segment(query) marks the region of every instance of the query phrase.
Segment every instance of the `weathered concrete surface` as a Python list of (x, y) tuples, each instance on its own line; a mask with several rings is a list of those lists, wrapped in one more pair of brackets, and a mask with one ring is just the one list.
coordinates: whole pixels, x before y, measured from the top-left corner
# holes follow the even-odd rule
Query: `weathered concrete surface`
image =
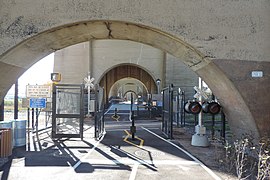
[(0, 55), (23, 40), (49, 29), (70, 23), (88, 20), (118, 20), (143, 24), (160, 29), (175, 35), (183, 37), (186, 42), (192, 44), (206, 55), (224, 59), (237, 59), (263, 61), (268, 60), (270, 43), (264, 40), (270, 37), (269, 32), (270, 24), (269, 20), (270, 10), (270, 2), (267, 0), (230, 0), (226, 1), (222, 0), (202, 0), (199, 2), (195, 0), (183, 0), (179, 1), (171, 0), (164, 1), (158, 0), (143, 0), (139, 1), (127, 0), (118, 0), (114, 1), (106, 0), (93, 1), (85, 0), (74, 1), (68, 0), (57, 1), (51, 0), (42, 0), (38, 1), (32, 0), (2, 0), (0, 3), (0, 18), (1, 26)]
[(253, 134), (255, 138), (259, 135), (253, 130), (257, 127), (255, 123), (254, 118), (242, 97), (235, 87), (233, 83), (227, 78), (225, 74), (223, 74), (221, 69), (217, 68), (213, 62), (196, 72), (202, 77), (205, 77), (204, 80), (208, 85), (219, 101), (224, 108), (224, 112), (229, 119), (229, 123), (232, 130), (235, 135), (239, 137), (244, 133)]
[[(156, 83), (150, 74), (139, 66), (132, 65), (128, 64), (123, 64), (121, 65), (113, 68), (101, 77), (103, 78), (97, 83), (102, 87), (104, 87), (105, 94), (105, 98), (107, 101), (110, 97), (109, 94), (111, 89), (116, 82), (125, 78), (131, 78), (139, 80), (146, 88), (149, 92), (149, 93), (153, 94), (157, 92), (157, 88)], [(147, 96), (147, 93), (142, 95)], [(114, 94), (115, 97), (118, 94)]]
[[(30, 67), (34, 63), (46, 55), (46, 54), (65, 47), (82, 42), (87, 41), (92, 38), (97, 39), (109, 39), (113, 38), (123, 40), (130, 40), (140, 42), (151, 45), (164, 51), (172, 54), (183, 61), (188, 66), (195, 71), (200, 68), (209, 63), (209, 60), (201, 53), (183, 41), (158, 30), (144, 26), (122, 22), (114, 21), (92, 21), (88, 22), (83, 22), (61, 27), (47, 31), (25, 41), (9, 51), (1, 57), (1, 61), (26, 69)], [(1, 92), (3, 96), (8, 89), (3, 89)], [(16, 76), (20, 76), (19, 72)]]
[[(245, 102), (230, 80), (213, 64), (208, 65), (210, 61), (206, 57), (221, 59), (240, 59), (244, 61), (270, 61), (270, 41), (266, 40), (270, 38), (270, 10), (270, 0), (230, 0), (226, 1), (220, 0), (204, 0), (199, 2), (194, 0), (188, 0), (176, 1), (172, 0), (164, 1), (151, 0), (135, 1), (131, 0), (125, 1), (118, 0), (114, 1), (107, 0), (93, 1), (84, 0), (76, 1), (65, 0), (59, 1), (48, 0), (44, 1), (24, 0), (1, 0), (0, 5), (0, 56), (1, 66), (6, 72), (0, 71), (0, 95), (2, 99), (9, 87), (23, 71), (10, 71), (16, 69), (27, 69), (34, 63), (50, 53), (68, 46), (93, 39), (105, 39), (110, 38), (136, 41), (151, 45), (173, 55), (181, 60), (193, 70), (197, 72), (210, 83), (210, 76), (208, 72), (213, 72), (216, 78), (213, 82), (218, 82), (222, 80), (223, 87), (219, 88), (213, 83), (211, 89), (216, 89), (214, 93), (223, 92), (240, 102), (235, 109), (227, 107), (228, 103), (225, 95), (220, 94), (220, 99), (225, 106), (229, 120), (235, 118), (237, 124), (239, 117), (248, 116), (247, 122), (255, 120)], [(235, 91), (230, 94), (222, 88)], [(7, 80), (2, 77), (12, 77)], [(122, 22), (109, 21), (107, 20), (116, 20)], [(97, 22), (93, 20), (106, 20)], [(254, 132), (257, 126), (253, 126)], [(86, 23), (77, 23), (82, 21)]]
[[(61, 83), (79, 84), (82, 83), (84, 78), (87, 77), (89, 70), (89, 43), (85, 42), (87, 43), (82, 43), (68, 47), (56, 52), (54, 58), (54, 72), (58, 72), (61, 73)], [(65, 59), (65, 61), (61, 61), (60, 59)]]
[[(225, 73), (227, 77), (231, 80), (245, 101), (252, 114), (259, 129), (260, 129), (261, 135), (266, 136), (270, 136), (270, 96), (269, 92), (270, 88), (270, 75), (269, 71), (270, 67), (270, 62), (255, 62), (253, 61), (245, 62), (237, 60), (214, 60), (214, 63), (218, 65)], [(263, 71), (263, 77), (252, 77), (251, 75), (252, 71)], [(228, 105), (234, 107), (234, 103), (238, 102), (231, 101)], [(243, 126), (250, 126), (245, 120)]]
[[(187, 99), (192, 99), (194, 94), (194, 86), (198, 85), (198, 77), (194, 71), (193, 71), (177, 58), (160, 50), (144, 44), (131, 41), (115, 40), (92, 40), (88, 42), (80, 43), (60, 50), (55, 53), (54, 64), (54, 72), (60, 72), (62, 78), (61, 83), (81, 83), (84, 78), (90, 71), (91, 77), (95, 78), (95, 83), (99, 83), (101, 80), (104, 81), (104, 75), (114, 68), (128, 64), (138, 66), (148, 73), (153, 80), (152, 86), (155, 86), (156, 79), (161, 79), (161, 88), (166, 87), (171, 84), (184, 90)], [(149, 83), (145, 85), (148, 93), (156, 93), (155, 88), (150, 88)], [(117, 71), (117, 74), (122, 74), (121, 71)], [(111, 89), (107, 89), (106, 92), (109, 93)], [(148, 79), (148, 75), (143, 78)], [(117, 88), (115, 93), (115, 97), (117, 94)]]

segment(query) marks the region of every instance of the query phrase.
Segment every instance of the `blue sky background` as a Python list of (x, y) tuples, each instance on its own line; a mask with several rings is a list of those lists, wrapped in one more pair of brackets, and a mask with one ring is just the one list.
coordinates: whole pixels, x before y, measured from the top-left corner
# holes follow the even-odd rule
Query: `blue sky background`
[[(31, 85), (37, 85), (35, 84), (41, 85), (50, 82), (50, 75), (53, 71), (54, 57), (54, 53), (52, 53), (39, 61), (35, 64), (22, 75), (19, 79), (18, 84), (19, 82), (19, 88), (18, 86), (19, 92), (19, 97), (25, 97), (25, 93), (26, 85), (30, 84)], [(9, 91), (6, 97), (10, 97), (9, 98), (14, 96), (14, 84)]]

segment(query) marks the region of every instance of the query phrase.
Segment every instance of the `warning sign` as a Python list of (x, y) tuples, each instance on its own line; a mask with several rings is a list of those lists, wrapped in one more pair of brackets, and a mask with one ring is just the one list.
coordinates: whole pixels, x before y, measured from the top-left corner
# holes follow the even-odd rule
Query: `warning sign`
[(49, 85), (27, 85), (26, 88), (26, 97), (29, 98), (47, 98), (51, 97), (51, 86)]

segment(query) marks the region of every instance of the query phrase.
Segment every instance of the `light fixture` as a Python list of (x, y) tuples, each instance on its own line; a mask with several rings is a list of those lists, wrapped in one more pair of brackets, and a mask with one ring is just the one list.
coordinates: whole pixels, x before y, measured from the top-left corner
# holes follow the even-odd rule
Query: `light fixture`
[(51, 73), (51, 80), (54, 82), (60, 82), (61, 80), (61, 74), (59, 73)]
[(159, 79), (156, 80), (157, 86), (157, 93), (160, 94), (160, 84), (161, 80)]

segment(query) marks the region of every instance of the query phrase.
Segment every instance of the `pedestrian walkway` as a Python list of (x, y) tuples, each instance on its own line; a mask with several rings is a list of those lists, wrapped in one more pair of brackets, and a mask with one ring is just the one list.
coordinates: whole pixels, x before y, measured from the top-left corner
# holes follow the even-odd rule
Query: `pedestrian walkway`
[[(84, 136), (83, 140), (73, 138), (51, 139), (51, 129), (48, 129), (34, 133), (29, 134), (26, 148), (18, 148), (14, 150), (12, 161), (2, 168), (2, 179), (47, 179), (62, 179), (66, 180), (77, 179), (127, 179), (131, 180), (136, 179), (144, 179), (147, 177), (154, 179), (219, 179), (214, 173), (185, 151), (178, 145), (176, 145), (165, 139), (160, 128), (162, 123), (157, 120), (140, 120), (136, 121), (137, 131), (133, 140), (129, 130), (131, 123), (127, 114), (121, 114), (121, 120), (117, 121), (111, 118), (112, 114), (107, 114), (105, 123), (106, 131), (105, 135), (98, 141), (93, 138), (94, 133), (93, 120), (89, 119), (85, 119)], [(111, 110), (116, 107), (119, 108), (119, 113), (124, 112), (128, 110), (126, 105), (111, 106)]]

